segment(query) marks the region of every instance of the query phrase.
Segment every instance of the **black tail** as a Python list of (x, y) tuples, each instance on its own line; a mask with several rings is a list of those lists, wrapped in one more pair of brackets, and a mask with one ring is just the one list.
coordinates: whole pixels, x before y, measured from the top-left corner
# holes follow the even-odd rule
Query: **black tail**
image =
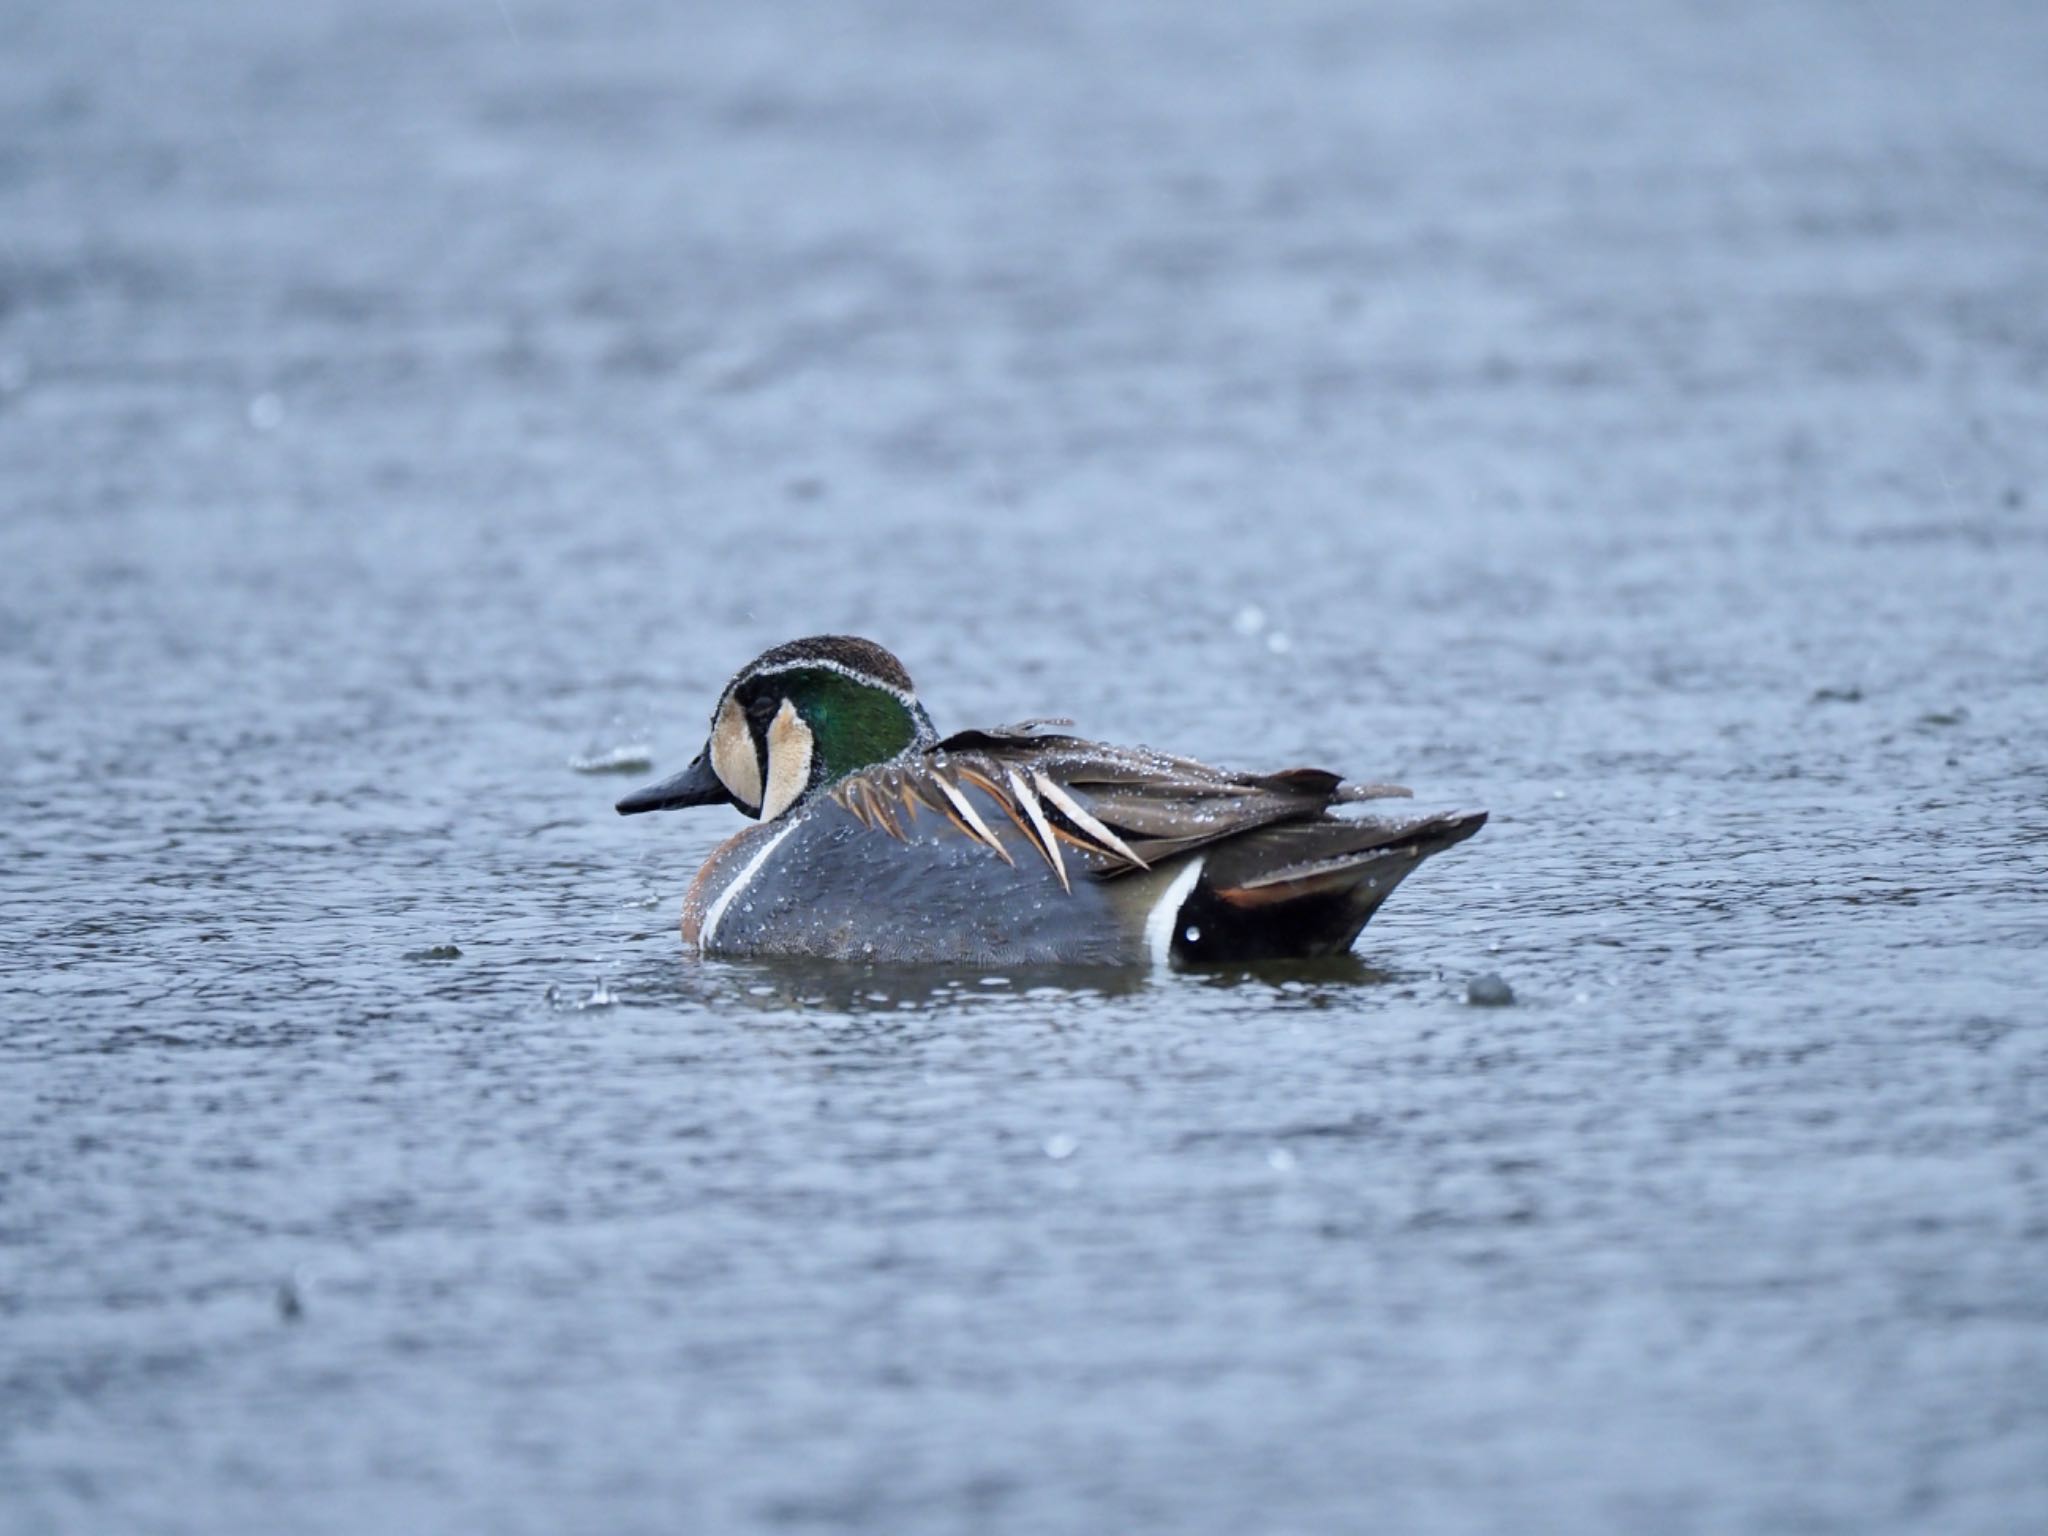
[(1334, 817), (1277, 825), (1215, 847), (1179, 917), (1171, 951), (1177, 961), (1198, 964), (1317, 957), (1345, 953), (1387, 896), (1428, 856), (1469, 838), (1486, 823), (1486, 812), (1458, 812), (1401, 821), (1353, 821)]

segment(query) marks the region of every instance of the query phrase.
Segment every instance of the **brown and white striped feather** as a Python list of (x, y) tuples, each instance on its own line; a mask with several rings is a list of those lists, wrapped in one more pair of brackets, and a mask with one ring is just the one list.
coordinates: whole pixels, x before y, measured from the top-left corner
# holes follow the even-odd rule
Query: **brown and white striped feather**
[(1349, 786), (1322, 769), (1296, 769), (1265, 775), (1240, 774), (1173, 756), (1013, 727), (961, 733), (924, 752), (847, 777), (830, 791), (833, 800), (869, 827), (901, 840), (920, 809), (930, 809), (955, 831), (1011, 861), (1004, 841), (975, 806), (977, 796), (1002, 812), (1068, 889), (1072, 885), (1060, 844), (1077, 850), (1088, 874), (1105, 879), (1144, 870), (1182, 853), (1278, 823), (1319, 818), (1333, 802), (1406, 792), (1391, 786)]

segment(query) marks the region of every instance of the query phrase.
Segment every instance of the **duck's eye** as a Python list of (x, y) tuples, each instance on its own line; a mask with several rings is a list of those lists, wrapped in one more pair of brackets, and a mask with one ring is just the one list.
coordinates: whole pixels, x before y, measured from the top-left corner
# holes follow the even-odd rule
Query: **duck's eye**
[(756, 737), (765, 741), (772, 723), (781, 709), (790, 703), (785, 697), (762, 691), (746, 701), (745, 708), (746, 715)]
[(721, 705), (712, 731), (710, 753), (713, 770), (729, 792), (749, 809), (758, 809), (762, 796), (762, 767), (747, 713), (735, 698), (728, 697)]

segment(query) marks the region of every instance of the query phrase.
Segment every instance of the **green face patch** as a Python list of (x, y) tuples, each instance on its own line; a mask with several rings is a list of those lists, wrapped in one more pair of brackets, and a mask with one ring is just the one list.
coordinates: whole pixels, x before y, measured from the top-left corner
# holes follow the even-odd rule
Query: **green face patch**
[(761, 677), (747, 684), (747, 711), (771, 717), (784, 697), (792, 702), (812, 732), (814, 747), (813, 785), (827, 785), (854, 771), (895, 758), (919, 739), (919, 715), (895, 693), (832, 669), (799, 667)]

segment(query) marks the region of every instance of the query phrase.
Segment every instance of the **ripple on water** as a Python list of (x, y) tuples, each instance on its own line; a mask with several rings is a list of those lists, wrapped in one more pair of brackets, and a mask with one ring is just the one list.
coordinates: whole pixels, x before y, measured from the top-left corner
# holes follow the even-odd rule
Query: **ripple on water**
[[(2048, 637), (2038, 108), (2048, 13), (2039, 6), (1648, 8), (1567, 8), (1508, 25), (1504, 5), (985, 8), (972, 27), (890, 6), (832, 6), (829, 36), (753, 6), (444, 7), (358, 0), (342, 28), (300, 8), (219, 0), (137, 55), (95, 6), (44, 6), (11, 36), (0, 250), (0, 802), (0, 1524), (28, 1530), (1484, 1530), (2048, 1530), (2041, 1197)], [(718, 687), (763, 646), (815, 629), (869, 631), (906, 659), (941, 727), (1073, 714), (1088, 733), (1252, 768), (1318, 763), (1495, 817), (1400, 888), (1348, 959), (1264, 971), (971, 973), (691, 961), (675, 925), (690, 874), (742, 820), (726, 810), (619, 819), (606, 780), (696, 752)], [(1466, 1005), (1488, 972), (1512, 982), (1514, 1008)]]

